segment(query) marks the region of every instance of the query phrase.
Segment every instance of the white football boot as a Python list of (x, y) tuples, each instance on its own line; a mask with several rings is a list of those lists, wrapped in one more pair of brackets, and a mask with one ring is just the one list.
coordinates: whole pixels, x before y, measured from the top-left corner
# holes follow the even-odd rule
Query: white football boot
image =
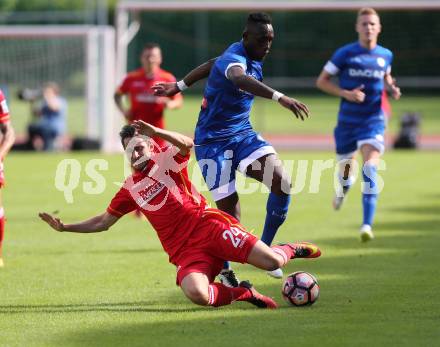
[(282, 279), (283, 277), (283, 273), (282, 269), (278, 268), (279, 269), (276, 269), (272, 271), (267, 271), (267, 274), (272, 277), (278, 279)]
[(367, 242), (373, 239), (374, 239), (374, 234), (373, 234), (371, 226), (367, 224), (363, 224), (360, 229), (360, 237), (362, 242)]

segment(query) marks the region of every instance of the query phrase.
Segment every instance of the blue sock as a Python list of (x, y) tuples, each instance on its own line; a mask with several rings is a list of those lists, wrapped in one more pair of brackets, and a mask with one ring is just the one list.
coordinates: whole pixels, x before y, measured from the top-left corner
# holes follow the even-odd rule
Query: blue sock
[(286, 218), (288, 209), (290, 202), (290, 195), (277, 195), (273, 193), (270, 193), (268, 199), (266, 209), (267, 213), (264, 227), (261, 239), (265, 244), (270, 245), (272, 242), (279, 227), (282, 225)]
[(366, 224), (372, 226), (373, 221), (376, 209), (377, 201), (377, 168), (373, 165), (365, 164), (363, 170), (363, 174), (364, 184), (362, 197), (363, 209), (363, 224)]

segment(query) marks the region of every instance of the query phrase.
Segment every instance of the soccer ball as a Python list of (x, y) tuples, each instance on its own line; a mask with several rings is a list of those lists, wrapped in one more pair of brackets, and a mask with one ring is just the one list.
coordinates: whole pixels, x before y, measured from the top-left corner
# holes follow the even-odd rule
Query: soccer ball
[(319, 295), (319, 286), (316, 278), (312, 275), (306, 272), (299, 271), (288, 275), (282, 286), (282, 295), (286, 302), (294, 306), (300, 306), (311, 305), (318, 299)]

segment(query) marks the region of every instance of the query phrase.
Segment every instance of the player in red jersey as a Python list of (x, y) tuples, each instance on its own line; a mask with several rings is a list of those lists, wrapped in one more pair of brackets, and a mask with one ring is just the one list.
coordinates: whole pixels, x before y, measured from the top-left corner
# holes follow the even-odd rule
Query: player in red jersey
[[(169, 261), (177, 267), (177, 283), (192, 302), (199, 305), (220, 306), (227, 305), (234, 301), (246, 301), (262, 308), (276, 308), (277, 304), (270, 298), (258, 293), (250, 283), (245, 281), (234, 289), (213, 281), (222, 268), (224, 259), (250, 264), (262, 269), (271, 270), (281, 267), (294, 258), (318, 258), (321, 253), (318, 247), (309, 243), (292, 243), (270, 247), (245, 230), (243, 226), (233, 217), (217, 209), (208, 208), (205, 198), (196, 190), (189, 179), (186, 166), (193, 143), (192, 139), (180, 134), (158, 128), (141, 121), (135, 121), (133, 125), (126, 125), (120, 133), (122, 142), (134, 171), (114, 197), (104, 213), (82, 222), (71, 224), (64, 224), (61, 220), (46, 213), (40, 213), (40, 217), (57, 231), (64, 231), (86, 233), (104, 231), (117, 222), (120, 217), (136, 209), (140, 209), (156, 231), (164, 249), (169, 256)], [(154, 147), (152, 137), (160, 137), (173, 145), (166, 148)]]
[[(0, 189), (5, 185), (4, 172), (3, 161), (13, 144), (15, 140), (15, 134), (10, 121), (9, 111), (6, 100), (1, 90), (0, 91), (0, 156)], [(2, 246), (4, 238), (5, 218), (3, 204), (0, 193), (0, 268), (4, 266), (4, 262), (2, 256)]]
[[(126, 120), (130, 124), (136, 120), (142, 120), (155, 126), (161, 128), (165, 128), (164, 119), (164, 109), (176, 109), (181, 107), (183, 103), (183, 99), (180, 93), (172, 97), (160, 97), (154, 96), (151, 87), (159, 82), (175, 82), (176, 80), (172, 74), (160, 68), (162, 61), (162, 54), (159, 45), (154, 43), (150, 43), (145, 45), (140, 57), (142, 67), (127, 74), (122, 83), (115, 92), (114, 99), (118, 108), (123, 114)], [(130, 106), (128, 109), (124, 108), (122, 98), (124, 95), (128, 95), (130, 100)], [(157, 138), (154, 140), (163, 147), (164, 143), (162, 139)]]

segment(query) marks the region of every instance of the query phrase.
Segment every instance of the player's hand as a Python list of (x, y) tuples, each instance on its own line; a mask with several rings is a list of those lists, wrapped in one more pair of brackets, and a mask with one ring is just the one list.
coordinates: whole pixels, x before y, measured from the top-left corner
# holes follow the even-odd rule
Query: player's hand
[(65, 231), (65, 227), (63, 222), (58, 218), (56, 218), (47, 213), (43, 212), (44, 213), (39, 213), (39, 217), (44, 221), (50, 226), (54, 229), (60, 232)]
[(344, 90), (342, 94), (342, 97), (346, 99), (348, 101), (356, 103), (362, 103), (365, 99), (365, 93), (363, 92), (364, 86), (365, 85), (360, 85), (360, 86), (352, 90)]
[(295, 99), (286, 96), (282, 96), (278, 101), (282, 106), (290, 110), (295, 114), (296, 118), (303, 120), (309, 117), (309, 111), (306, 105)]
[(159, 82), (157, 83), (151, 87), (153, 90), (155, 96), (169, 96), (167, 97), (173, 96), (181, 91), (179, 89), (177, 86), (177, 82)]
[(156, 127), (155, 127), (152, 125), (141, 120), (135, 120), (132, 125), (135, 127), (139, 134), (145, 135), (151, 137), (152, 137), (155, 135), (156, 131)]
[[(401, 92), (399, 87), (394, 83), (391, 85), (390, 86), (390, 93), (393, 99), (398, 100), (399, 100), (401, 96)], [(395, 80), (392, 81), (395, 82)]]

